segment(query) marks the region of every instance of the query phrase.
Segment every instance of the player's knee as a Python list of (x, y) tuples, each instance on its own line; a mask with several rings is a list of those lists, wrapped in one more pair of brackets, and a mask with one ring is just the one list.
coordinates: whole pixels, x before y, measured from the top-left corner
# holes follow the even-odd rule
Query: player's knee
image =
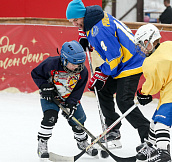
[(55, 110), (51, 110), (53, 109), (49, 110), (48, 110), (44, 112), (44, 116), (42, 121), (41, 124), (47, 126), (54, 126), (57, 121), (58, 117), (58, 112)]

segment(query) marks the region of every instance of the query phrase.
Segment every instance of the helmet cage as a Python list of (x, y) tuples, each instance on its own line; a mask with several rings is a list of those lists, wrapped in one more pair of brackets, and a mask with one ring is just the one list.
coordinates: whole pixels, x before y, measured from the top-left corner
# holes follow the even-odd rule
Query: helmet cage
[[(145, 57), (151, 56), (150, 55), (153, 51), (154, 50), (153, 47), (153, 43), (157, 40), (161, 38), (160, 32), (159, 31), (157, 27), (152, 24), (147, 24), (142, 26), (137, 30), (136, 34), (135, 32), (134, 40), (136, 47), (137, 52), (139, 52), (139, 54)], [(147, 48), (150, 42), (150, 45), (151, 43), (152, 49), (148, 50)], [(149, 41), (146, 43), (145, 45), (145, 41)]]
[(72, 74), (76, 74), (79, 73), (84, 69), (85, 63), (78, 64), (78, 67), (73, 70), (75, 71), (73, 71), (67, 68), (67, 66), (63, 66), (63, 69), (67, 72)]
[[(156, 31), (153, 31), (149, 38), (147, 43), (145, 45), (144, 42), (142, 40), (138, 41), (135, 45), (136, 45), (136, 50), (141, 56), (146, 57), (150, 56), (153, 50), (153, 47), (152, 38), (155, 32)], [(147, 48), (150, 42), (150, 45), (151, 43), (152, 49), (148, 50)]]

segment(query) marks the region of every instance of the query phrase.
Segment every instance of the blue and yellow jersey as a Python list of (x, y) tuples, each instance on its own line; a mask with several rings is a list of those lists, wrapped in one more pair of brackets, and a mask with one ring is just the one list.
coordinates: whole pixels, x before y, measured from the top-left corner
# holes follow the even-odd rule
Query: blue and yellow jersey
[(100, 66), (101, 71), (107, 75), (111, 75), (114, 79), (119, 78), (126, 77), (132, 75), (137, 74), (142, 72), (142, 64), (144, 60), (144, 58), (137, 53), (135, 49), (135, 45), (133, 41), (134, 37), (132, 36), (134, 36), (129, 28), (124, 24), (112, 16), (105, 12), (104, 13), (104, 18), (102, 19), (96, 24), (90, 30), (86, 32), (87, 38), (90, 43), (105, 62)]

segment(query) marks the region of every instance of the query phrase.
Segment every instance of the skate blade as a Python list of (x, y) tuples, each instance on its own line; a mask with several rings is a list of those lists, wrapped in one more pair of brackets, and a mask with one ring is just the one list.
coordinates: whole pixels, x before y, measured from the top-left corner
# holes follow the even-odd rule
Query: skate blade
[(114, 141), (109, 141), (111, 142), (113, 147), (117, 149), (122, 148), (122, 144), (121, 144), (120, 140), (112, 140)]
[[(111, 141), (107, 142), (108, 146), (108, 149), (118, 149), (122, 148), (122, 144), (121, 144), (120, 140), (113, 140), (115, 141)], [(96, 143), (94, 146), (96, 149), (101, 150), (102, 150), (102, 147), (101, 147)], [(101, 143), (105, 146), (107, 145), (105, 143)]]

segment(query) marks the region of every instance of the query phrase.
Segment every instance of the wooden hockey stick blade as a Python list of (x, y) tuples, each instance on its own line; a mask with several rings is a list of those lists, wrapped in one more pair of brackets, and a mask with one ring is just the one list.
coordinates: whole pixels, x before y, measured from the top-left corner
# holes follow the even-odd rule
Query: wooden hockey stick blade
[[(67, 162), (74, 162), (81, 156), (80, 154), (78, 158), (78, 155), (72, 157), (64, 156), (63, 156), (50, 152), (49, 155), (49, 160), (55, 162), (62, 162), (60, 161)], [(124, 157), (119, 157), (113, 154), (112, 155), (114, 158), (113, 159), (118, 162), (134, 162), (136, 161), (136, 157), (135, 156), (123, 158)], [(81, 152), (82, 154), (84, 153), (82, 152)]]
[(74, 162), (74, 157), (70, 157), (64, 156), (59, 155), (52, 152), (49, 152), (49, 160), (53, 162)]
[(84, 149), (84, 150), (80, 152), (80, 153), (75, 156), (67, 157), (69, 156), (63, 156), (56, 154), (52, 152), (49, 152), (49, 160), (55, 162), (62, 162), (60, 161), (67, 162), (74, 162), (83, 155), (86, 151), (86, 149)]

